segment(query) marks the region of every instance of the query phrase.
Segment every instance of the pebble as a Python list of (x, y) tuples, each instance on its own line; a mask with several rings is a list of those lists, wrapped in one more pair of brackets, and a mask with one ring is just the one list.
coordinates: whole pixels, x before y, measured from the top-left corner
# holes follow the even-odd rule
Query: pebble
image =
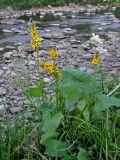
[(43, 81), (47, 83), (51, 81), (51, 79), (49, 78), (44, 78)]
[(0, 51), (3, 51), (4, 49), (5, 48), (0, 48)]
[(1, 78), (4, 73), (4, 71), (2, 70), (0, 70), (0, 76)]
[(5, 106), (4, 104), (0, 104), (0, 111), (3, 110), (4, 110)]
[(3, 29), (3, 32), (10, 33), (12, 33), (12, 31), (7, 29)]
[(14, 52), (6, 52), (8, 53), (4, 53), (4, 55), (3, 55), (5, 59), (9, 59), (13, 53)]
[(19, 107), (11, 107), (13, 108), (9, 108), (10, 113), (12, 114), (16, 114), (20, 112), (21, 110), (21, 108)]
[(0, 96), (2, 96), (6, 94), (7, 90), (5, 88), (1, 87), (0, 88)]

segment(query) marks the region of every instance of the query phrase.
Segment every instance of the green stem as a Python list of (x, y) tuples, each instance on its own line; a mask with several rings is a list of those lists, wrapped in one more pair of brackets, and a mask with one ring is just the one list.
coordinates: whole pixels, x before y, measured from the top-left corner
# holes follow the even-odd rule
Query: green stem
[[(109, 119), (109, 111), (107, 109), (106, 115), (106, 119), (107, 131), (108, 134), (109, 130), (108, 132), (108, 127), (109, 123), (108, 125), (109, 121), (108, 123)], [(108, 160), (108, 138), (106, 138), (106, 160)]]
[[(36, 51), (36, 63), (38, 75), (39, 80), (41, 80), (40, 77), (40, 71), (39, 58), (39, 54), (37, 49)], [(42, 87), (42, 105), (44, 102), (44, 91)]]
[(56, 106), (58, 112), (59, 110), (59, 82), (56, 77)]
[(97, 79), (97, 69), (95, 64), (93, 67), (95, 80)]
[(36, 52), (36, 64), (38, 73), (39, 81), (40, 79), (40, 71), (39, 58), (39, 54), (37, 49)]

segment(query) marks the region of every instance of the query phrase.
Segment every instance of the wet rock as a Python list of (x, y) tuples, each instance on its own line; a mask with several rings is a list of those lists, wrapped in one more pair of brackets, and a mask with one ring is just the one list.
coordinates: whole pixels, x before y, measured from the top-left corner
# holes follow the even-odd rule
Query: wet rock
[(7, 44), (6, 49), (11, 49), (9, 50), (14, 49), (15, 49), (15, 46), (8, 46)]
[(64, 34), (58, 32), (57, 34), (57, 32), (53, 34), (52, 37), (52, 38), (59, 39), (63, 39), (65, 37)]
[(3, 51), (4, 49), (5, 48), (0, 48), (0, 51)]
[(43, 17), (46, 13), (44, 12), (40, 12), (40, 13)]
[(12, 28), (11, 31), (13, 31), (15, 33), (20, 33), (21, 31), (15, 28)]
[(51, 26), (55, 27), (59, 27), (61, 25), (59, 24), (55, 23), (57, 24), (51, 24)]
[(3, 29), (3, 32), (8, 33), (12, 33), (13, 31), (7, 29)]
[(41, 14), (40, 19), (43, 19), (45, 17), (42, 15)]
[(13, 53), (12, 52), (8, 52), (6, 53), (2, 56), (6, 59), (10, 59), (10, 57), (11, 57)]
[(49, 32), (44, 34), (40, 37), (47, 39), (51, 39), (52, 38), (52, 34), (53, 33)]
[(27, 11), (26, 14), (28, 16), (32, 16), (33, 12), (32, 14), (32, 11)]

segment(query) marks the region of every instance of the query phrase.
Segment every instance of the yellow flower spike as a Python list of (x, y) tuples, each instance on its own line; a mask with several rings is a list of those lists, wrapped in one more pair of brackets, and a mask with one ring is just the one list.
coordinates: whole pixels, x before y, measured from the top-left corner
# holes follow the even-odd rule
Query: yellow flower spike
[(37, 47), (36, 43), (32, 40), (31, 40), (30, 44), (31, 42), (31, 46), (35, 51), (37, 48)]
[(51, 50), (49, 54), (52, 60), (57, 60), (58, 58), (58, 52), (56, 48), (55, 48), (51, 49)]
[(99, 64), (101, 60), (99, 55), (95, 54), (94, 53), (92, 60), (92, 64), (95, 65)]
[(55, 72), (55, 68), (54, 64), (53, 64), (49, 62), (43, 62), (42, 65), (41, 65), (44, 70), (49, 74), (53, 74)]
[(42, 44), (42, 42), (39, 37), (37, 29), (35, 23), (32, 23), (30, 26), (31, 42), (31, 46), (34, 50), (38, 50), (39, 48)]

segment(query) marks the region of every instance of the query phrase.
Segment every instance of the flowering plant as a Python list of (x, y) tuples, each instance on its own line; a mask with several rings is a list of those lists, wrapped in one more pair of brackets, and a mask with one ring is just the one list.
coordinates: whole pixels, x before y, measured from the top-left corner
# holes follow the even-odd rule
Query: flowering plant
[(93, 46), (94, 54), (93, 53), (92, 64), (95, 65), (96, 65), (100, 63), (100, 58), (101, 60), (100, 55), (105, 54), (107, 53), (107, 49), (105, 49), (103, 45), (104, 43), (104, 39), (100, 38), (99, 35), (95, 35), (95, 33), (92, 33), (92, 37), (91, 37), (89, 42), (91, 46), (92, 45)]

